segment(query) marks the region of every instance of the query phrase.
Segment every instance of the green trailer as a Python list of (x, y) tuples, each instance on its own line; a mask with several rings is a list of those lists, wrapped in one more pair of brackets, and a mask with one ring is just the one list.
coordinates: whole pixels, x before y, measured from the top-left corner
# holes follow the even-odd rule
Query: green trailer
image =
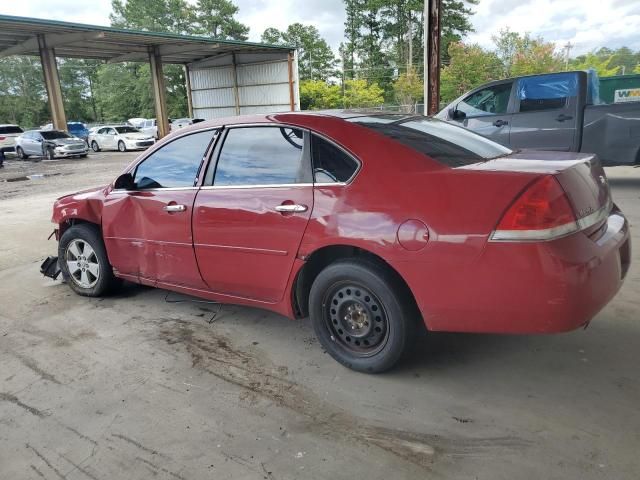
[[(608, 77), (600, 77), (599, 79), (600, 89), (599, 87), (600, 98), (602, 102), (607, 104), (628, 102), (629, 101), (640, 101), (640, 74), (634, 74), (630, 75), (624, 75)], [(616, 95), (616, 90), (619, 93)]]

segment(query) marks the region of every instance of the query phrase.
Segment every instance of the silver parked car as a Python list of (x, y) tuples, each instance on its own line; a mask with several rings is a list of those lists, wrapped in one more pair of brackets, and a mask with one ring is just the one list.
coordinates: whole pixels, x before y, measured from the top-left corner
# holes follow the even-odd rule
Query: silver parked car
[(53, 159), (57, 157), (87, 157), (88, 149), (84, 140), (73, 136), (65, 132), (56, 130), (34, 130), (32, 131), (27, 131), (16, 139), (16, 154), (23, 159), (27, 159), (31, 156), (45, 157), (48, 159)]
[(15, 152), (15, 144), (16, 138), (22, 134), (23, 130), (19, 126), (11, 124), (2, 124), (0, 127), (0, 151), (4, 153), (8, 152), (13, 153)]
[(132, 150), (146, 149), (155, 143), (155, 139), (152, 135), (144, 133), (132, 126), (104, 126), (89, 134), (89, 144), (96, 153), (102, 150), (117, 150), (121, 152)]

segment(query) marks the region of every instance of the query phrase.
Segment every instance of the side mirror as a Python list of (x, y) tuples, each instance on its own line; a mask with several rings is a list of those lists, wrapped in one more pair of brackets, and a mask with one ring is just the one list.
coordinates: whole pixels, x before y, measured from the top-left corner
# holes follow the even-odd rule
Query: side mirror
[(450, 117), (454, 120), (463, 121), (466, 117), (466, 113), (454, 107), (455, 108), (450, 109)]
[(117, 178), (114, 183), (114, 189), (135, 190), (136, 186), (134, 179), (131, 173), (124, 173)]

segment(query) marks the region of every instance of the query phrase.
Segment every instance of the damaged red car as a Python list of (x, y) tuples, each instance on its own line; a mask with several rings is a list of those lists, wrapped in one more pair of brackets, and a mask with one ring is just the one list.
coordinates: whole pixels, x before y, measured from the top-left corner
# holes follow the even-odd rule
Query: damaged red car
[(319, 341), (336, 360), (357, 371), (378, 372), (391, 368), (407, 350), (419, 327), (432, 331), (512, 333), (559, 333), (586, 325), (617, 293), (630, 266), (629, 224), (612, 200), (604, 171), (596, 156), (553, 152), (516, 152), (461, 128), (430, 118), (401, 115), (332, 112), (328, 113), (287, 113), (208, 121), (177, 131), (145, 152), (110, 185), (59, 198), (52, 209), (59, 242), (59, 265), (70, 287), (80, 295), (97, 296), (107, 293), (122, 279), (217, 301), (262, 307), (291, 318), (310, 317)]

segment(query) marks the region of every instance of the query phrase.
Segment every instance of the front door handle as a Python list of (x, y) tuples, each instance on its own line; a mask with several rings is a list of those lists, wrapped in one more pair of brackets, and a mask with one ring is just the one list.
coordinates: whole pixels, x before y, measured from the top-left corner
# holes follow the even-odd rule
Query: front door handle
[(573, 117), (569, 115), (561, 114), (556, 117), (556, 121), (560, 122), (564, 122), (564, 121), (573, 119)]
[(497, 127), (501, 127), (507, 125), (508, 125), (508, 121), (507, 121), (500, 119), (493, 122), (493, 125)]
[(277, 207), (276, 205), (275, 210), (282, 213), (295, 213), (304, 212), (308, 210), (308, 208), (306, 205), (296, 204), (283, 204), (278, 206)]
[(187, 207), (185, 205), (175, 204), (171, 204), (163, 207), (163, 210), (167, 212), (173, 213), (174, 212), (182, 212), (186, 211)]

